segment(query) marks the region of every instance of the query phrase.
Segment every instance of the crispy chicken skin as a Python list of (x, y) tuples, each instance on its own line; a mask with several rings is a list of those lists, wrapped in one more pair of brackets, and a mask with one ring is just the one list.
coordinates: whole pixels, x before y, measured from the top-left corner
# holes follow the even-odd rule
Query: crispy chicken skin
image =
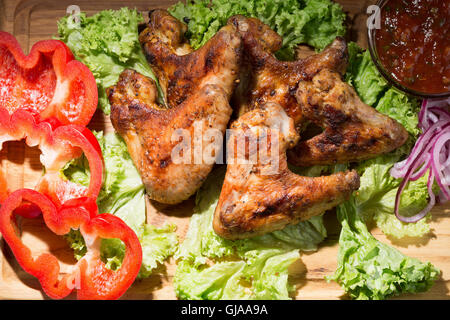
[(340, 75), (327, 69), (320, 71), (311, 81), (304, 81), (300, 82), (296, 95), (298, 101), (301, 107), (304, 117), (325, 130), (322, 133), (306, 141), (302, 141), (293, 149), (288, 152), (289, 162), (299, 166), (309, 166), (317, 164), (325, 165), (340, 162), (359, 161), (374, 157), (380, 154), (389, 152), (399, 147), (405, 143), (408, 137), (407, 131), (396, 121), (387, 116), (380, 113), (373, 108), (362, 102), (352, 87), (341, 80)]
[[(149, 198), (165, 204), (175, 204), (187, 199), (196, 192), (213, 167), (213, 163), (204, 159), (196, 160), (194, 153), (205, 154), (215, 137), (203, 133), (209, 129), (218, 129), (223, 135), (232, 113), (229, 100), (236, 84), (242, 53), (240, 36), (231, 25), (223, 28), (199, 50), (193, 51), (183, 38), (187, 27), (164, 10), (152, 10), (150, 14), (149, 24), (140, 34), (139, 39), (149, 63), (156, 74), (165, 97), (166, 108), (161, 107), (156, 103), (157, 93), (155, 82), (135, 72), (127, 70), (122, 73), (118, 84), (108, 90), (109, 99), (111, 103), (111, 120), (115, 129), (125, 140), (131, 156), (144, 182)], [(171, 137), (180, 135), (180, 130), (184, 130), (190, 140), (190, 161), (173, 161), (172, 153), (181, 141)], [(200, 147), (194, 148), (195, 138), (194, 131), (199, 121), (204, 121), (201, 127), (203, 142)], [(184, 160), (186, 150), (182, 149), (178, 155)]]
[[(109, 99), (111, 103), (111, 120), (115, 129), (124, 139), (134, 163), (138, 170), (145, 185), (149, 198), (162, 203), (173, 204), (178, 203), (190, 197), (201, 185), (211, 170), (214, 163), (203, 162), (196, 165), (191, 157), (190, 163), (181, 163), (173, 160), (172, 152), (179, 143), (180, 139), (172, 139), (172, 135), (179, 129), (187, 130), (189, 137), (194, 137), (194, 122), (203, 120), (203, 128), (213, 128), (224, 132), (230, 118), (232, 110), (228, 102), (228, 97), (223, 89), (214, 84), (206, 85), (190, 96), (181, 104), (170, 109), (160, 109), (156, 103), (157, 89), (154, 81), (132, 70), (126, 70), (120, 76), (118, 84), (108, 90)], [(204, 135), (202, 145), (206, 146), (213, 142), (214, 137)], [(193, 156), (194, 144), (194, 139), (190, 139), (191, 156)]]
[(239, 33), (231, 26), (226, 26), (219, 30), (216, 35), (194, 53), (183, 37), (187, 26), (172, 16), (165, 10), (156, 9), (150, 12), (150, 20), (147, 28), (140, 33), (139, 39), (147, 59), (157, 77), (164, 92), (168, 106), (172, 107), (181, 103), (188, 97), (207, 84), (218, 84), (230, 97), (235, 87), (242, 54), (242, 43)]
[[(214, 215), (213, 226), (216, 233), (221, 236), (228, 239), (241, 239), (255, 236), (281, 229), (287, 225), (297, 223), (323, 213), (344, 201), (355, 190), (359, 188), (359, 177), (355, 171), (313, 178), (300, 176), (293, 173), (287, 169), (286, 150), (294, 145), (298, 141), (299, 137), (294, 127), (294, 122), (286, 113), (282, 107), (274, 103), (267, 103), (260, 108), (249, 111), (231, 125), (232, 133), (228, 142), (228, 150), (234, 150), (228, 160), (228, 167), (219, 200)], [(258, 157), (257, 161), (249, 161), (262, 150), (266, 150), (268, 158)], [(245, 140), (245, 151), (239, 153), (237, 146)], [(258, 142), (259, 148), (252, 148), (249, 141)], [(261, 143), (267, 136), (267, 143)]]
[(275, 102), (281, 105), (294, 121), (296, 128), (302, 131), (310, 121), (326, 130), (321, 134), (300, 144), (289, 152), (289, 162), (299, 166), (309, 166), (319, 164), (331, 164), (339, 162), (359, 161), (392, 151), (404, 144), (408, 136), (406, 130), (397, 122), (363, 103), (352, 87), (342, 81), (341, 76), (346, 71), (348, 56), (346, 41), (339, 37), (320, 53), (291, 62), (280, 61), (272, 54), (281, 47), (281, 38), (266, 25), (257, 19), (235, 16), (230, 18), (228, 23), (235, 26), (242, 36), (245, 56), (241, 82), (237, 89), (234, 101), (241, 114), (253, 109), (264, 102)]
[(296, 126), (303, 119), (301, 110), (295, 96), (298, 84), (302, 80), (310, 80), (316, 73), (325, 68), (345, 73), (348, 57), (347, 46), (345, 40), (339, 37), (320, 53), (306, 58), (294, 61), (279, 61), (273, 53), (282, 47), (282, 39), (276, 32), (256, 18), (249, 18), (239, 15), (230, 18), (227, 23), (234, 26), (241, 35), (245, 52), (241, 75), (241, 81), (234, 96), (233, 104), (240, 115), (267, 102), (274, 102), (280, 104), (285, 110), (289, 116), (293, 118)]

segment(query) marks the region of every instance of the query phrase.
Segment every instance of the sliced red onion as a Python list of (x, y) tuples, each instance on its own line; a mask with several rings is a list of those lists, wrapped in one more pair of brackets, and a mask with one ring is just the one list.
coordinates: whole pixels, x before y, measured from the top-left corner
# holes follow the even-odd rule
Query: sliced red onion
[(440, 160), (440, 156), (441, 150), (445, 143), (450, 140), (450, 131), (446, 129), (446, 131), (439, 135), (433, 144), (432, 155), (431, 157), (432, 165), (436, 180), (442, 192), (445, 196), (447, 200), (450, 200), (450, 191), (449, 186), (444, 183), (445, 179), (443, 172), (445, 168), (441, 165)]
[(398, 178), (403, 178), (411, 163), (417, 156), (419, 152), (423, 151), (424, 148), (431, 148), (430, 142), (436, 135), (438, 131), (444, 130), (450, 127), (450, 121), (448, 122), (442, 121), (438, 121), (430, 127), (419, 137), (408, 158), (401, 162), (396, 163), (390, 173), (393, 177)]
[(422, 165), (417, 167), (420, 169), (416, 169), (416, 171), (412, 173), (409, 179), (409, 181), (415, 181), (421, 178), (428, 170), (430, 166), (430, 159), (431, 155), (429, 153), (425, 153), (422, 158), (419, 162)]
[[(450, 200), (450, 113), (448, 109), (450, 105), (450, 98), (442, 101), (424, 101), (419, 115), (419, 127), (423, 132), (420, 136), (407, 159), (397, 163), (393, 167), (390, 172), (393, 177), (398, 178), (403, 178), (396, 195), (395, 204), (395, 214), (398, 219), (404, 222), (416, 222), (423, 218), (437, 202), (442, 203)], [(427, 187), (430, 199), (427, 205), (423, 210), (411, 217), (406, 217), (399, 214), (399, 209), (401, 201), (401, 195), (406, 186), (411, 181), (415, 181), (423, 176), (429, 171), (427, 183)], [(440, 188), (439, 196), (436, 196), (433, 191), (434, 180)]]
[(421, 109), (418, 116), (419, 126), (420, 128), (424, 121), (425, 115), (427, 110), (428, 100), (423, 100), (422, 104)]

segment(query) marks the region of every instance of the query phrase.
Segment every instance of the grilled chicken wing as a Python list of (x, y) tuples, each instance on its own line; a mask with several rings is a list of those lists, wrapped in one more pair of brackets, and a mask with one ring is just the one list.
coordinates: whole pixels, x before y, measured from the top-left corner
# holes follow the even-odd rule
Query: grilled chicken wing
[(342, 202), (355, 190), (359, 187), (359, 177), (355, 171), (314, 178), (300, 176), (288, 171), (286, 157), (286, 150), (296, 144), (299, 138), (294, 126), (294, 122), (286, 113), (282, 107), (274, 103), (267, 103), (261, 108), (255, 109), (245, 114), (231, 125), (232, 133), (227, 145), (228, 163), (227, 171), (218, 204), (215, 210), (213, 225), (215, 232), (226, 239), (239, 239), (264, 234), (321, 214)]
[[(184, 39), (185, 25), (173, 17), (165, 10), (155, 10), (150, 12), (150, 20), (148, 26), (140, 34), (139, 39), (149, 63), (156, 74), (164, 94), (168, 109), (159, 107), (156, 102), (157, 94), (155, 82), (135, 72), (128, 70), (123, 72), (117, 85), (109, 89), (108, 93), (111, 104), (111, 119), (114, 127), (124, 138), (132, 158), (143, 179), (149, 198), (162, 203), (173, 204), (178, 203), (190, 197), (200, 186), (213, 167), (216, 149), (210, 147), (219, 144), (232, 113), (229, 101), (235, 85), (241, 60), (241, 39), (234, 27), (228, 26), (223, 28), (199, 50), (193, 51)], [(214, 129), (221, 135), (208, 134), (208, 129)]]
[(340, 76), (346, 71), (348, 56), (345, 39), (339, 37), (321, 53), (291, 62), (278, 61), (273, 53), (281, 47), (281, 38), (266, 25), (257, 19), (238, 16), (229, 18), (229, 24), (234, 25), (242, 36), (246, 58), (241, 83), (238, 88), (235, 101), (241, 113), (255, 108), (260, 104), (266, 102), (275, 102), (280, 104), (294, 121), (297, 128), (301, 130), (311, 121), (325, 129), (323, 133), (307, 141), (301, 143), (289, 152), (289, 162), (302, 166), (364, 160), (391, 151), (405, 143), (408, 135), (405, 129), (393, 119), (381, 114), (361, 101), (352, 87), (342, 81)]
[(194, 52), (184, 39), (184, 34), (186, 30), (186, 26), (164, 10), (157, 9), (150, 12), (150, 18), (148, 27), (140, 33), (139, 39), (147, 59), (157, 77), (165, 95), (167, 104), (171, 107), (178, 105), (191, 95), (207, 84), (218, 84), (230, 97), (236, 85), (235, 82), (238, 75), (242, 51), (242, 43), (239, 33), (231, 26), (226, 26), (219, 30), (216, 35), (201, 48)]
[[(200, 130), (212, 128), (224, 133), (232, 112), (228, 102), (228, 96), (222, 88), (214, 84), (207, 84), (190, 96), (181, 104), (170, 109), (161, 109), (156, 103), (157, 89), (154, 81), (132, 70), (126, 70), (121, 74), (117, 85), (109, 89), (108, 93), (111, 104), (111, 120), (115, 129), (125, 140), (130, 154), (138, 170), (145, 185), (149, 198), (162, 203), (173, 204), (178, 203), (190, 197), (201, 185), (211, 170), (214, 162), (195, 161), (194, 148), (196, 124), (201, 124)], [(202, 135), (201, 145), (205, 147), (214, 143), (214, 136)], [(187, 145), (183, 148), (176, 149), (183, 135), (177, 135), (177, 132), (184, 133), (189, 139), (184, 140)], [(181, 157), (175, 160), (173, 152), (177, 150), (189, 153), (187, 161), (183, 162), (183, 155), (174, 154)], [(199, 152), (202, 156), (205, 149), (201, 148)]]
[(408, 137), (407, 131), (396, 121), (380, 113), (373, 108), (363, 103), (351, 86), (341, 80), (340, 75), (325, 68), (315, 76), (312, 81), (300, 81), (296, 95), (304, 117), (324, 129), (322, 133), (306, 141), (302, 141), (293, 149), (288, 152), (289, 162), (299, 166), (308, 166), (318, 164), (330, 164), (338, 162), (359, 161), (373, 157), (380, 154), (392, 151), (405, 143)]
[(285, 110), (289, 116), (293, 118), (296, 125), (303, 120), (301, 109), (295, 97), (298, 84), (301, 80), (309, 80), (322, 69), (327, 68), (343, 73), (346, 69), (348, 56), (346, 41), (339, 37), (319, 54), (295, 61), (280, 61), (272, 54), (281, 48), (282, 38), (258, 19), (238, 15), (230, 18), (227, 23), (234, 26), (242, 36), (245, 55), (241, 75), (241, 81), (236, 91), (234, 103), (238, 109), (240, 115), (267, 102), (274, 102), (280, 104)]

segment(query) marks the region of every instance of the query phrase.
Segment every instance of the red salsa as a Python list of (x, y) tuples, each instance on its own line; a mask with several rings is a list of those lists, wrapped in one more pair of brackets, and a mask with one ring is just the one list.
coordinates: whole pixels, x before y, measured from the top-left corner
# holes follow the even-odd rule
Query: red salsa
[(450, 92), (450, 0), (389, 0), (381, 9), (381, 29), (376, 30), (375, 37), (377, 53), (385, 69), (402, 85), (417, 92), (434, 94)]

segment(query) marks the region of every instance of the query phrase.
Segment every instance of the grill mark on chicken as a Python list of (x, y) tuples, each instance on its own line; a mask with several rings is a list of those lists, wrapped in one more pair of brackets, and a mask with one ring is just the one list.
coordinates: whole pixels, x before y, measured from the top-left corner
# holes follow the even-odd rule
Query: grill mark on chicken
[(231, 95), (235, 85), (242, 53), (241, 37), (232, 26), (226, 26), (221, 29), (201, 48), (194, 52), (184, 37), (187, 28), (185, 24), (177, 20), (165, 10), (158, 9), (151, 12), (148, 27), (140, 34), (139, 39), (148, 61), (160, 82), (164, 92), (168, 106), (172, 107), (179, 104), (207, 83), (221, 85), (227, 94)]
[(407, 131), (396, 121), (387, 116), (380, 113), (373, 108), (363, 103), (351, 86), (341, 80), (340, 75), (327, 69), (323, 69), (310, 81), (304, 81), (300, 83), (297, 93), (297, 100), (301, 106), (304, 118), (325, 129), (322, 133), (306, 141), (302, 141), (293, 149), (288, 152), (289, 162), (299, 166), (307, 166), (319, 164), (325, 165), (340, 162), (359, 161), (371, 158), (381, 154), (389, 152), (399, 147), (405, 143), (408, 137)]
[(294, 119), (296, 125), (302, 121), (302, 114), (295, 97), (298, 85), (301, 80), (309, 80), (322, 69), (327, 68), (343, 73), (347, 67), (348, 54), (345, 40), (339, 37), (321, 53), (306, 58), (293, 61), (280, 61), (273, 54), (282, 47), (282, 38), (274, 31), (257, 19), (237, 15), (228, 19), (228, 24), (235, 26), (241, 35), (244, 47), (245, 56), (244, 65), (240, 75), (242, 80), (236, 91), (233, 103), (238, 110), (239, 115), (256, 108), (260, 105), (269, 102), (274, 102), (279, 104), (284, 108), (288, 115)]

